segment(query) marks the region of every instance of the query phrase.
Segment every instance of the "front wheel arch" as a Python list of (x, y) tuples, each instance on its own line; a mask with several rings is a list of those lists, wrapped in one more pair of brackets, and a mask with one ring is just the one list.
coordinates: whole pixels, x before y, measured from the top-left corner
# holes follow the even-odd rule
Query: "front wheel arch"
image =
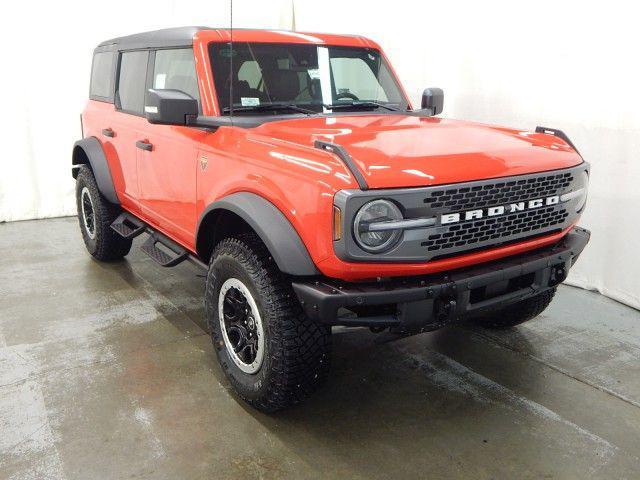
[(253, 231), (264, 243), (280, 270), (285, 273), (296, 276), (311, 276), (319, 274), (302, 240), (290, 222), (278, 208), (270, 202), (262, 197), (253, 193), (245, 192), (239, 192), (227, 196), (211, 204), (201, 215), (196, 234), (196, 250), (199, 257), (205, 261), (209, 259), (214, 248), (220, 241), (228, 236), (239, 231)]

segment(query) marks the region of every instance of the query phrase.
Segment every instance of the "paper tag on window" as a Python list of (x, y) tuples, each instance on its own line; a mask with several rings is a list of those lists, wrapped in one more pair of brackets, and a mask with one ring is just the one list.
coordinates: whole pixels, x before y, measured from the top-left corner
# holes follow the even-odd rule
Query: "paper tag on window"
[(320, 77), (320, 70), (318, 69), (309, 69), (308, 72), (309, 77), (313, 80), (315, 79), (319, 79)]
[(241, 97), (241, 105), (244, 106), (257, 106), (261, 103), (260, 102), (259, 98), (255, 97)]
[(166, 78), (166, 74), (161, 73), (156, 75), (154, 84), (154, 88), (160, 89), (164, 89), (165, 88)]

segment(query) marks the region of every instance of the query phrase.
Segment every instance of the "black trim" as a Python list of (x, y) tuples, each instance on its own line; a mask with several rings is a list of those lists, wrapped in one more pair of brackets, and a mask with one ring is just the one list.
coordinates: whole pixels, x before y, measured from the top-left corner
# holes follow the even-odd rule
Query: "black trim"
[(109, 202), (116, 204), (120, 203), (115, 189), (107, 160), (99, 140), (94, 137), (88, 137), (78, 141), (74, 144), (72, 156), (72, 173), (75, 179), (77, 175), (77, 167), (85, 162), (79, 152), (84, 153), (89, 162), (98, 186), (99, 190)]
[[(331, 325), (360, 326), (387, 326), (396, 327), (404, 331), (417, 331), (431, 329), (452, 321), (477, 314), (483, 310), (499, 308), (529, 298), (554, 287), (565, 279), (568, 272), (588, 242), (591, 233), (577, 226), (555, 245), (463, 269), (429, 275), (397, 279), (381, 282), (348, 283), (326, 278), (311, 282), (295, 280), (292, 285), (307, 315), (315, 321)], [(342, 308), (363, 312), (361, 316), (343, 315)]]
[(368, 190), (369, 188), (364, 176), (354, 161), (345, 148), (337, 144), (320, 140), (316, 140), (313, 147), (333, 153), (341, 159), (355, 178), (361, 190)]
[(127, 36), (111, 39), (100, 43), (95, 50), (97, 52), (114, 50), (133, 49), (160, 48), (169, 47), (192, 46), (193, 42), (193, 38), (198, 31), (207, 30), (211, 28), (198, 26), (185, 27), (171, 28), (139, 33)]
[(562, 130), (545, 127), (541, 126), (537, 126), (534, 132), (538, 133), (551, 134), (563, 140), (577, 152), (580, 156), (581, 154), (577, 148), (569, 138)]
[(225, 197), (209, 205), (202, 214), (199, 220), (196, 234), (198, 254), (203, 257), (202, 252), (206, 245), (200, 245), (207, 234), (202, 226), (206, 224), (208, 228), (215, 228), (206, 221), (207, 217), (223, 211), (232, 212), (244, 220), (257, 234), (266, 246), (281, 271), (285, 273), (297, 276), (310, 276), (319, 274), (304, 244), (296, 231), (284, 214), (274, 205), (264, 198), (250, 192), (239, 192)]

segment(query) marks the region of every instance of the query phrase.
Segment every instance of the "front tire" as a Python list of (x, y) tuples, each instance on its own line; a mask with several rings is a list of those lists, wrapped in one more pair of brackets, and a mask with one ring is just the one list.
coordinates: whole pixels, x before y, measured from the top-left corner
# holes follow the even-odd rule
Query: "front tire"
[(110, 203), (100, 192), (93, 174), (89, 167), (82, 165), (79, 170), (76, 180), (76, 201), (80, 228), (85, 245), (89, 253), (99, 261), (110, 261), (122, 259), (131, 250), (132, 240), (123, 238), (110, 227), (111, 223), (117, 218), (121, 211), (119, 207)]
[(226, 239), (219, 243), (213, 252), (206, 283), (205, 304), (208, 325), (220, 365), (239, 396), (254, 408), (267, 412), (277, 411), (298, 403), (314, 392), (327, 376), (330, 364), (330, 327), (313, 322), (305, 316), (287, 278), (280, 272), (263, 243), (255, 234), (249, 233)]
[(474, 322), (486, 328), (495, 329), (503, 329), (512, 327), (532, 319), (542, 313), (548, 306), (551, 302), (556, 292), (556, 288), (552, 288), (525, 300), (521, 301), (500, 309), (493, 310), (471, 319)]

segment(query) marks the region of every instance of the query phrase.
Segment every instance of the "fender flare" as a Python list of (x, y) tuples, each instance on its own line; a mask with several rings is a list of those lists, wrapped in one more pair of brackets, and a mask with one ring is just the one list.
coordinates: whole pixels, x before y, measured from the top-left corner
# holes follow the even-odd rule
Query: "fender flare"
[(87, 137), (74, 143), (72, 157), (72, 175), (76, 179), (79, 166), (86, 163), (82, 153), (89, 163), (94, 175), (99, 190), (109, 202), (119, 205), (120, 203), (116, 192), (111, 174), (104, 151), (99, 141), (94, 137)]
[(227, 196), (210, 204), (203, 212), (199, 220), (197, 228), (196, 239), (200, 239), (202, 222), (208, 215), (220, 210), (232, 212), (244, 220), (257, 234), (266, 246), (281, 271), (288, 274), (298, 276), (320, 275), (305, 246), (297, 232), (282, 212), (273, 204), (261, 196), (247, 192), (239, 192)]

